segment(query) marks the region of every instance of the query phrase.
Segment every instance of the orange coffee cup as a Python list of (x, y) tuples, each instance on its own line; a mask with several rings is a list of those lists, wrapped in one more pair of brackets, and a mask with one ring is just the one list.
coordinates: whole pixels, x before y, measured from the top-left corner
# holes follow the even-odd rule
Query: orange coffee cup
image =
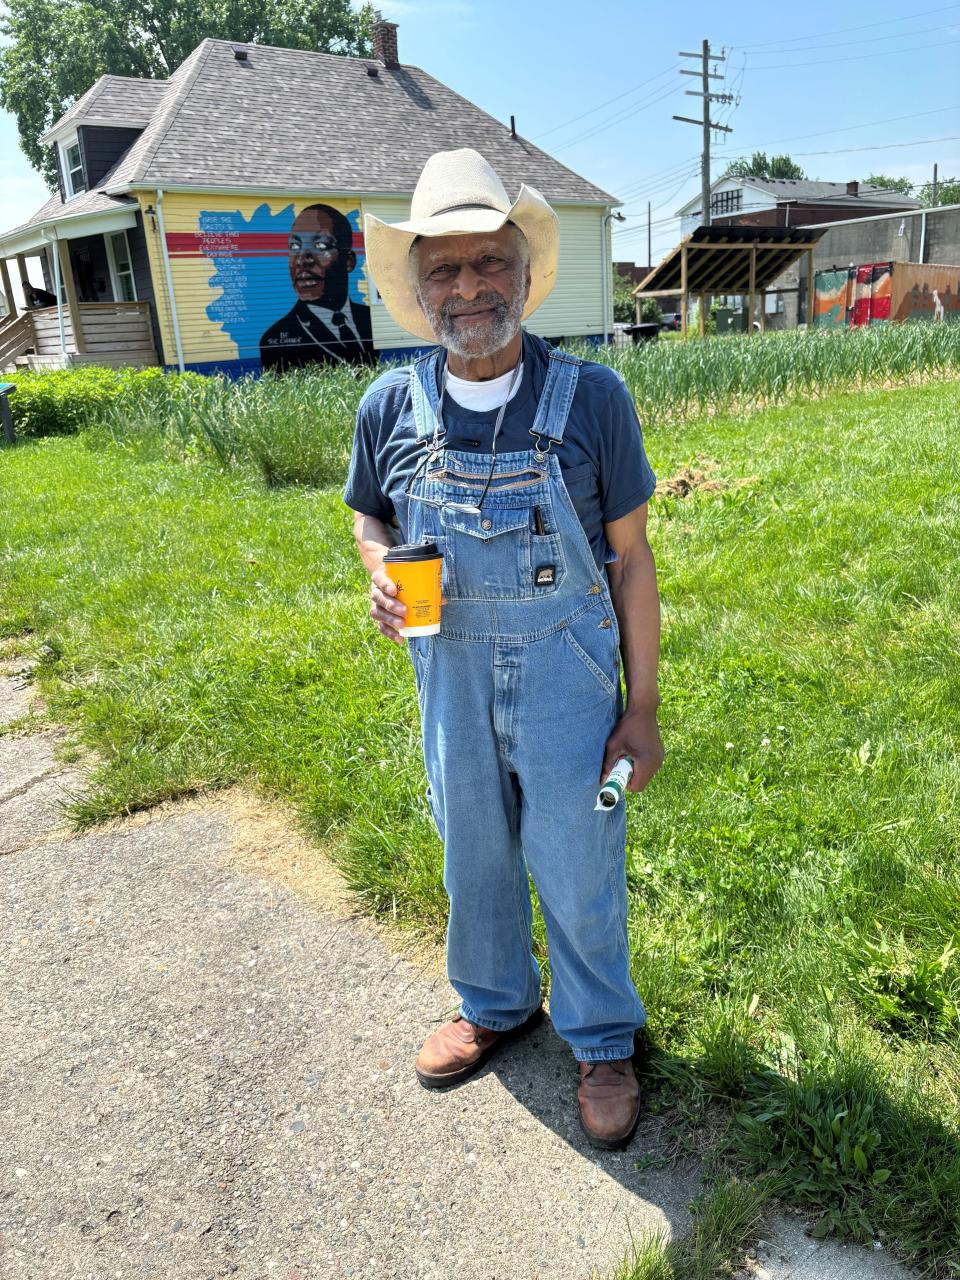
[(397, 598), (407, 608), (406, 623), (398, 628), (399, 634), (406, 637), (436, 634), (440, 631), (442, 556), (435, 541), (416, 544), (405, 544), (390, 548), (384, 557), (383, 565), (387, 574), (397, 586)]

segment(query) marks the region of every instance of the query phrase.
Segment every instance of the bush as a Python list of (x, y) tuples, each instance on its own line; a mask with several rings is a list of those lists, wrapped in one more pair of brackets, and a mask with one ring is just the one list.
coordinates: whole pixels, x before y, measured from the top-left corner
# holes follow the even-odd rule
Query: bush
[(60, 370), (32, 371), (7, 376), (17, 389), (9, 398), (16, 435), (21, 437), (72, 434), (100, 419), (110, 405), (130, 391), (148, 392), (159, 387), (166, 378), (199, 379), (201, 374), (168, 374), (158, 366), (144, 369), (124, 368), (119, 369), (89, 365)]

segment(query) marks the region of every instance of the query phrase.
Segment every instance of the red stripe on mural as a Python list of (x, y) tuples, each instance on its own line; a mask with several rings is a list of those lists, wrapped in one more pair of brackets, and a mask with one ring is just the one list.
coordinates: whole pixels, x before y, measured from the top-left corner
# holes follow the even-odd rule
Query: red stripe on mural
[[(189, 233), (169, 232), (166, 236), (168, 252), (173, 256), (283, 256), (287, 255), (288, 239), (287, 233), (241, 232)], [(354, 231), (351, 244), (355, 251), (362, 252), (364, 248), (363, 233)]]

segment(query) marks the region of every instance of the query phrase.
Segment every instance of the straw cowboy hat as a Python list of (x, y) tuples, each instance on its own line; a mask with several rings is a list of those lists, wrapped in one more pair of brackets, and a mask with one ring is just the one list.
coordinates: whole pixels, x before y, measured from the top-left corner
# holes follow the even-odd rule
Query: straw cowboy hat
[(437, 340), (420, 307), (407, 259), (414, 238), (496, 231), (509, 220), (523, 232), (530, 249), (531, 288), (522, 316), (526, 318), (547, 298), (555, 282), (559, 245), (559, 226), (556, 214), (539, 192), (523, 184), (513, 203), (492, 166), (477, 151), (467, 148), (433, 154), (424, 165), (412, 199), (410, 220), (390, 225), (370, 214), (364, 215), (366, 260), (380, 295), (394, 319), (409, 332), (432, 343)]

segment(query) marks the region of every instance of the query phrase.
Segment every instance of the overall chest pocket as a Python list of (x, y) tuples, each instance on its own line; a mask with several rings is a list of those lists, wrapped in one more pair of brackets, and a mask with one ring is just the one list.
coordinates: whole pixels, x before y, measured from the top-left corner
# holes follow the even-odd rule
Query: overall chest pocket
[(446, 542), (451, 596), (462, 600), (531, 599), (555, 592), (563, 576), (564, 569), (559, 536), (548, 532), (542, 535), (534, 531), (534, 507), (485, 507), (481, 512), (466, 512), (447, 507), (440, 509)]

